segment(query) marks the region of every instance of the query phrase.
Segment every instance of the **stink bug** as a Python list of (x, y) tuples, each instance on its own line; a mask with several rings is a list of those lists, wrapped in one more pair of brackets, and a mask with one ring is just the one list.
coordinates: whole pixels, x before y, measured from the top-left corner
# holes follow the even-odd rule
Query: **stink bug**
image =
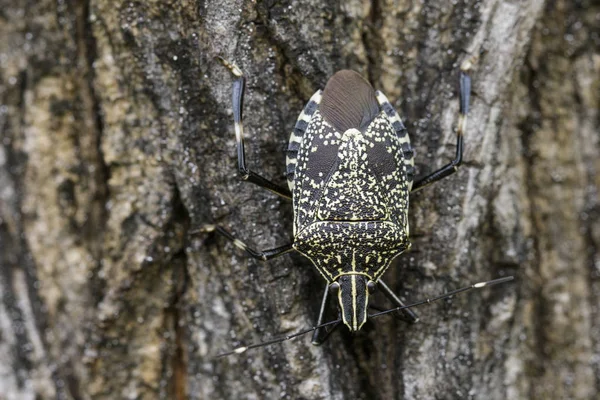
[[(293, 243), (263, 251), (254, 250), (218, 225), (207, 225), (201, 230), (218, 232), (254, 258), (267, 260), (291, 251), (297, 251), (311, 260), (326, 282), (316, 326), (297, 334), (237, 349), (222, 355), (242, 352), (251, 348), (282, 341), (314, 330), (312, 342), (317, 345), (323, 343), (336, 327), (343, 324), (352, 332), (359, 331), (368, 318), (400, 310), (399, 317), (412, 323), (419, 319), (410, 307), (448, 297), (457, 293), (508, 281), (509, 277), (479, 283), (406, 306), (381, 279), (393, 258), (410, 248), (408, 218), (409, 194), (456, 172), (462, 161), (464, 133), (469, 104), (471, 60), (462, 64), (460, 74), (460, 100), (455, 158), (440, 169), (420, 179), (414, 179), (414, 153), (407, 131), (398, 114), (383, 93), (376, 90), (355, 71), (341, 70), (331, 77), (324, 88), (313, 95), (301, 113), (290, 136), (286, 159), (288, 188), (281, 187), (250, 170), (246, 165), (243, 136), (242, 109), (245, 80), (240, 68), (222, 59), (223, 64), (236, 76), (233, 86), (233, 107), (239, 171), (242, 179), (256, 184), (293, 201)], [(369, 295), (377, 286), (394, 305), (394, 309), (368, 315)], [(323, 323), (330, 292), (337, 297), (341, 318), (335, 321)]]

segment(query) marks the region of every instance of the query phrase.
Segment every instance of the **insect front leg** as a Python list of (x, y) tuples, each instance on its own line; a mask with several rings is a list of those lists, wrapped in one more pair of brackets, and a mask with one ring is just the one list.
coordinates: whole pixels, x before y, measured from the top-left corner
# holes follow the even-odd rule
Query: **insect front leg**
[(463, 135), (466, 129), (467, 118), (470, 100), (471, 79), (469, 73), (473, 65), (471, 58), (461, 65), (460, 78), (460, 94), (459, 117), (457, 131), (457, 135), (456, 154), (454, 159), (448, 164), (436, 171), (416, 181), (413, 186), (411, 192), (417, 191), (456, 172), (461, 164), (463, 155)]
[[(311, 341), (313, 345), (318, 346), (324, 343), (328, 339), (331, 334), (341, 323), (341, 320), (328, 329), (327, 327), (318, 327), (314, 332)], [(331, 287), (328, 283), (325, 288), (324, 294), (322, 299), (321, 306), (316, 326), (320, 326), (323, 322), (328, 302), (329, 293), (331, 289)]]
[(243, 180), (248, 181), (288, 199), (291, 199), (291, 193), (288, 189), (278, 185), (252, 171), (247, 167), (245, 159), (245, 153), (243, 131), (243, 98), (245, 87), (245, 79), (241, 70), (236, 65), (221, 58), (219, 59), (232, 73), (236, 78), (233, 84), (233, 94), (232, 98), (233, 104), (233, 110), (236, 138), (238, 161), (238, 169), (240, 176)]
[[(385, 296), (394, 304), (398, 307), (404, 307), (405, 305), (395, 293), (379, 278), (378, 284), (382, 291)], [(403, 314), (398, 314), (398, 317), (405, 321), (411, 323), (416, 323), (419, 319), (418, 315), (410, 309), (406, 308), (399, 311)]]
[(230, 241), (237, 247), (243, 250), (254, 258), (264, 261), (274, 258), (294, 250), (291, 243), (271, 249), (261, 251), (250, 248), (247, 244), (236, 238), (226, 230), (220, 226), (216, 225), (206, 225), (195, 231), (191, 232), (191, 234), (196, 234), (204, 232), (216, 232)]

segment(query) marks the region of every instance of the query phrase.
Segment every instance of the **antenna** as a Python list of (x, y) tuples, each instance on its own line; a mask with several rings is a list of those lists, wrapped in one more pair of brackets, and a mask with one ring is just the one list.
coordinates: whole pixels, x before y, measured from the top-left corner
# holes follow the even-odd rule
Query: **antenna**
[(459, 293), (494, 285), (503, 283), (514, 280), (514, 276), (507, 276), (509, 277), (500, 278), (489, 281), (476, 283), (469, 286), (454, 290), (445, 294), (423, 300), (407, 305), (398, 307), (373, 314), (369, 315), (369, 318), (374, 318), (400, 310), (417, 306), (424, 304), (428, 304), (442, 299), (447, 298)]
[(236, 348), (228, 352), (220, 354), (213, 358), (220, 358), (228, 356), (234, 354), (240, 354), (250, 349), (261, 347), (281, 342), (286, 341), (313, 331), (322, 327), (336, 324), (341, 323), (341, 319), (338, 320), (327, 322), (293, 334), (277, 338), (262, 342)]
[[(435, 297), (423, 300), (410, 304), (390, 309), (369, 315), (369, 319), (378, 317), (401, 310), (418, 306), (423, 304), (427, 304), (456, 295), (456, 294), (486, 287), (511, 281), (515, 278), (512, 276), (505, 277), (483, 282), (476, 283), (469, 286), (463, 287)], [(341, 323), (341, 319), (337, 319), (320, 325), (314, 326), (305, 330), (296, 333), (249, 345), (239, 347), (227, 352), (219, 354), (215, 358), (220, 358), (235, 354), (240, 354), (245, 352), (248, 350), (286, 341), (311, 332), (322, 327)]]

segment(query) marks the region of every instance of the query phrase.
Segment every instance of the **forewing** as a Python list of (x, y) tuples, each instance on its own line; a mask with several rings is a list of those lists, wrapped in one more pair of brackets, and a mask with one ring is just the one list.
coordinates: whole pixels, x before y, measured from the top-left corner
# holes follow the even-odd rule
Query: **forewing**
[(318, 109), (313, 116), (299, 148), (295, 175), (294, 204), (295, 218), (294, 229), (305, 224), (307, 220), (313, 220), (316, 208), (316, 203), (332, 170), (336, 167), (338, 160), (338, 152), (340, 145), (341, 134), (322, 119), (321, 113)]
[(295, 187), (295, 179), (298, 154), (308, 128), (318, 107), (322, 97), (322, 91), (318, 89), (313, 95), (301, 113), (297, 120), (289, 139), (288, 146), (286, 153), (286, 174), (289, 188), (293, 194)]
[(367, 153), (366, 162), (368, 166), (369, 175), (374, 176), (380, 186), (377, 190), (390, 212), (390, 219), (401, 225), (406, 223), (405, 219), (408, 208), (408, 197), (410, 190), (412, 167), (408, 164), (403, 151), (403, 143), (398, 137), (386, 114), (382, 112), (369, 126), (365, 134)]
[(362, 76), (355, 72), (350, 70), (342, 70), (333, 75), (329, 80), (323, 92), (322, 100), (319, 108), (324, 119), (339, 132), (343, 133), (352, 128), (357, 129), (363, 132), (374, 118), (378, 115), (380, 110), (374, 89)]

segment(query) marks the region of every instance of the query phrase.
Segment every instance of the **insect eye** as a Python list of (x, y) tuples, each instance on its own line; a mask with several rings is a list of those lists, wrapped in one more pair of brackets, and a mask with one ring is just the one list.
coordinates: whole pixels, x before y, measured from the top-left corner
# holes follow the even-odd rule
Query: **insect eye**
[(377, 287), (376, 283), (373, 281), (368, 281), (367, 284), (367, 288), (369, 293), (374, 293)]
[(340, 286), (338, 282), (333, 282), (329, 287), (330, 292), (333, 294), (337, 293), (339, 290)]

